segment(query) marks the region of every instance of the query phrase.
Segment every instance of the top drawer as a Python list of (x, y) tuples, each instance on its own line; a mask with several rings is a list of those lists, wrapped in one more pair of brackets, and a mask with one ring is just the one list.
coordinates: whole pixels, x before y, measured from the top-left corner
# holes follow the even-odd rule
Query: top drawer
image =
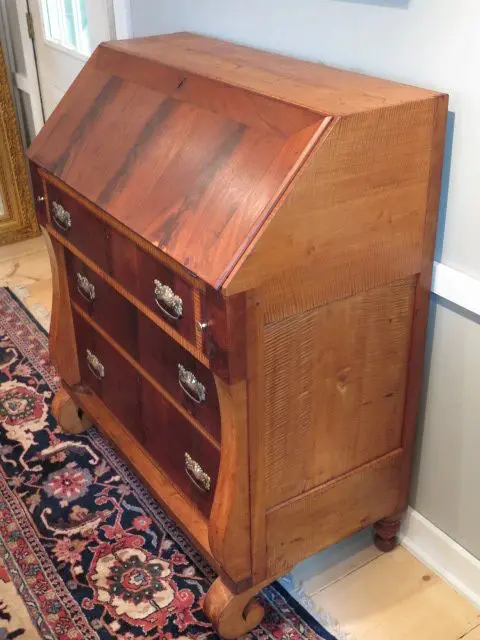
[(108, 272), (108, 237), (106, 225), (97, 217), (71, 196), (67, 194), (52, 184), (47, 183), (48, 207), (48, 216), (52, 227), (101, 268)]
[(102, 220), (72, 196), (53, 184), (47, 183), (50, 225), (83, 254), (109, 275), (132, 296), (169, 325), (191, 344), (196, 346), (195, 310), (195, 299), (198, 314), (201, 308), (201, 292), (195, 278), (187, 274), (183, 276), (172, 266), (168, 266), (140, 247), (131, 239)]

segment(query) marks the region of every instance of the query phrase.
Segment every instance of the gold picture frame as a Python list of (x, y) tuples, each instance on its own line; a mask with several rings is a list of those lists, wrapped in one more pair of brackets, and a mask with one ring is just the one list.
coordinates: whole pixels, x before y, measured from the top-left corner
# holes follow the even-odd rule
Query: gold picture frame
[(39, 233), (39, 228), (36, 220), (30, 183), (28, 175), (23, 145), (10, 85), (7, 68), (3, 52), (0, 46), (0, 198), (3, 205), (3, 213), (0, 217), (0, 245), (18, 241), (29, 238)]

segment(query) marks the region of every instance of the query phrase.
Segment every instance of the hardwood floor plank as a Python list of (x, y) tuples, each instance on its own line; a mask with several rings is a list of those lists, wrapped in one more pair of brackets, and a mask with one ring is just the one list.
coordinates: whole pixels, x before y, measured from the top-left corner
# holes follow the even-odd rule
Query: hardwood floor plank
[(52, 304), (52, 276), (48, 254), (43, 237), (0, 247), (0, 286), (8, 286), (22, 301), (41, 324), (48, 330)]
[(291, 576), (295, 585), (301, 587), (304, 593), (309, 596), (313, 595), (368, 563), (382, 554), (373, 543), (372, 533), (369, 528), (358, 533), (309, 558), (296, 566), (291, 572)]
[(473, 629), (465, 635), (463, 635), (459, 636), (458, 640), (480, 640), (480, 623), (478, 626)]
[(17, 258), (23, 258), (27, 255), (41, 251), (43, 251), (45, 246), (42, 236), (40, 236), (35, 238), (7, 245), (0, 246), (0, 263), (9, 260)]
[(391, 553), (383, 555), (313, 596), (315, 605), (327, 611), (331, 616), (339, 621), (340, 626), (357, 640), (410, 640), (415, 637), (424, 640), (457, 640), (480, 624), (480, 612), (471, 604), (437, 576), (433, 574), (403, 548), (399, 547)]
[(37, 251), (25, 253), (24, 255), (18, 254), (11, 255), (8, 250), (10, 246), (0, 248), (0, 282), (2, 286), (6, 286), (22, 284), (31, 284), (43, 280), (49, 280), (51, 276), (49, 261), (45, 245), (38, 245)]

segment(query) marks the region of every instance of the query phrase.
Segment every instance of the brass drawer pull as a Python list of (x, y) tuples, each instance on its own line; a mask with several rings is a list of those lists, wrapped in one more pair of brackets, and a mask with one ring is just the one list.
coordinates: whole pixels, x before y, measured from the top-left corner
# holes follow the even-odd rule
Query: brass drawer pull
[(206, 390), (204, 385), (198, 381), (194, 374), (186, 369), (180, 364), (178, 364), (178, 377), (179, 385), (184, 393), (193, 401), (199, 404), (205, 401), (206, 397)]
[(103, 365), (96, 355), (94, 355), (91, 351), (87, 349), (86, 354), (87, 352), (87, 363), (90, 370), (95, 377), (100, 380), (104, 379), (105, 373), (105, 369)]
[(190, 453), (185, 452), (185, 471), (188, 477), (199, 490), (203, 492), (209, 492), (211, 488), (211, 479), (209, 475), (203, 470), (199, 463), (194, 460), (189, 454)]
[(176, 295), (170, 287), (155, 279), (154, 282), (155, 288), (154, 292), (155, 302), (165, 316), (166, 315), (169, 319), (178, 320), (183, 315), (183, 300), (177, 295)]
[(72, 226), (70, 213), (60, 204), (54, 201), (52, 202), (53, 214), (52, 219), (58, 227), (63, 231), (68, 231)]
[(88, 279), (80, 273), (77, 273), (77, 289), (80, 294), (89, 302), (93, 302), (96, 296), (95, 287), (92, 283), (90, 283)]

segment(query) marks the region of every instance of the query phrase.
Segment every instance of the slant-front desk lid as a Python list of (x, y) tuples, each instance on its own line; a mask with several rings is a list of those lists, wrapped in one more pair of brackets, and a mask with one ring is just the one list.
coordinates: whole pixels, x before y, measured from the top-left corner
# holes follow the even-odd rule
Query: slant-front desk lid
[(30, 159), (215, 288), (221, 287), (247, 248), (251, 244), (314, 149), (322, 143), (337, 120), (354, 112), (392, 105), (428, 92), (411, 88), (406, 93), (400, 85), (269, 54), (191, 34), (172, 35), (102, 44), (95, 52), (31, 146)]

